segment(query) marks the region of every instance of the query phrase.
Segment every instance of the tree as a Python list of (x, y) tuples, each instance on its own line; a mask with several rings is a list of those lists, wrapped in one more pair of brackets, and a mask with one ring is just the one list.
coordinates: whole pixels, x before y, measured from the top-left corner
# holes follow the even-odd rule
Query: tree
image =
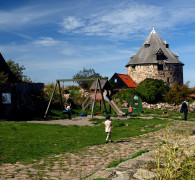
[[(79, 73), (75, 74), (73, 77), (73, 79), (83, 79), (98, 78), (102, 78), (102, 76), (98, 73), (96, 73), (94, 69), (87, 69), (83, 68), (83, 70), (80, 70)], [(93, 82), (83, 81), (77, 81), (77, 82), (81, 87), (85, 89), (89, 89), (91, 85)]]
[(22, 65), (21, 67), (19, 64), (20, 63), (15, 63), (14, 61), (10, 59), (10, 60), (7, 61), (7, 64), (13, 73), (15, 74), (19, 81), (27, 82), (31, 82), (31, 79), (27, 77), (27, 76), (23, 74), (23, 72), (25, 69), (26, 68)]
[(148, 78), (143, 81), (136, 87), (136, 91), (138, 94), (142, 99), (144, 101), (148, 103), (156, 103), (164, 100), (164, 96), (168, 91), (169, 87), (167, 86), (163, 80), (161, 80)]
[(170, 103), (174, 103), (179, 104), (188, 97), (191, 92), (191, 91), (189, 87), (189, 82), (188, 82), (182, 86), (179, 85), (178, 82), (176, 82), (173, 84), (174, 85), (170, 87), (170, 89), (167, 94), (165, 98), (166, 101)]
[(0, 72), (0, 85), (5, 84), (7, 82), (8, 78), (7, 74), (4, 74), (4, 72)]

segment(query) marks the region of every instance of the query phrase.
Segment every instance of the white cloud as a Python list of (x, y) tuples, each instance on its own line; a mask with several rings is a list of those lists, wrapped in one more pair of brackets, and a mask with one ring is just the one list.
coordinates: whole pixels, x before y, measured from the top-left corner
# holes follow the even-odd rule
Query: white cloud
[(43, 46), (54, 46), (59, 44), (62, 42), (52, 39), (54, 38), (48, 37), (41, 37), (41, 39), (39, 40), (34, 41), (32, 44)]
[(4, 10), (0, 10), (0, 30), (7, 30), (14, 29), (16, 28), (34, 24), (43, 23), (49, 22), (50, 18), (49, 17), (54, 14), (62, 10), (60, 8), (58, 9), (52, 9), (54, 8), (46, 9), (47, 8), (41, 9), (44, 7), (40, 7), (36, 5), (32, 6), (21, 7), (16, 9), (7, 10), (5, 12)]
[(61, 24), (64, 30), (60, 31), (65, 33), (68, 31), (73, 33), (77, 33), (84, 34), (92, 36), (92, 35), (97, 36), (108, 36), (114, 37), (114, 36), (122, 38), (126, 37), (132, 34), (140, 34), (140, 32), (145, 32), (152, 29), (153, 24), (162, 30), (168, 28), (172, 28), (176, 26), (182, 26), (183, 24), (195, 22), (194, 15), (195, 17), (195, 8), (187, 7), (184, 8), (180, 7), (177, 8), (157, 6), (147, 4), (131, 3), (127, 3), (114, 8), (108, 8), (109, 10), (94, 13), (87, 16), (78, 18), (73, 16), (65, 18)]
[(84, 22), (83, 22), (79, 19), (75, 17), (71, 16), (68, 17), (63, 19), (63, 21), (59, 24), (61, 25), (63, 29), (62, 32), (64, 32), (76, 29), (84, 25)]

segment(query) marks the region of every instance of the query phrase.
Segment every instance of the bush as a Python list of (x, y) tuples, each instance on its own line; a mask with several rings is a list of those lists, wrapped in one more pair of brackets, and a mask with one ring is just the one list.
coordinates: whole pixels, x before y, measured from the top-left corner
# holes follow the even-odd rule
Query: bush
[(164, 97), (167, 92), (169, 88), (165, 83), (163, 80), (162, 80), (147, 78), (138, 85), (136, 89), (137, 93), (142, 99), (144, 101), (148, 103), (155, 103), (159, 102), (164, 101)]
[(113, 97), (114, 100), (119, 99), (120, 102), (118, 103), (122, 104), (124, 100), (125, 101), (129, 101), (131, 97), (135, 95), (136, 93), (136, 89), (132, 88), (134, 89), (130, 89), (122, 90), (116, 93)]
[[(49, 101), (52, 95), (55, 85), (54, 83), (47, 83), (49, 84), (45, 84), (44, 90), (43, 92), (43, 96), (46, 102), (50, 102)], [(51, 102), (51, 106), (50, 108), (56, 109), (60, 109), (61, 107), (61, 103), (60, 94), (58, 88), (59, 87), (57, 87), (52, 100)]]
[(176, 81), (173, 86), (172, 86), (167, 94), (166, 93), (165, 100), (170, 103), (174, 103), (179, 104), (188, 97), (191, 92), (190, 88), (189, 87), (189, 82), (188, 82), (182, 86), (179, 86), (179, 85)]

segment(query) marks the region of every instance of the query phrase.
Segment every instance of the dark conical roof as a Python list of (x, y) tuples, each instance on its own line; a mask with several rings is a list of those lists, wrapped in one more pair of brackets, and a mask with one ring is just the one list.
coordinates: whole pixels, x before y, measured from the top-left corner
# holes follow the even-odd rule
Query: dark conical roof
[(185, 65), (177, 59), (178, 55), (171, 52), (169, 48), (168, 49), (168, 45), (165, 40), (164, 42), (161, 38), (157, 33), (154, 28), (153, 29), (147, 38), (144, 43), (139, 50), (136, 55), (131, 56), (131, 59), (126, 66), (126, 67), (134, 65), (143, 64), (156, 64), (158, 63), (156, 54), (157, 55), (159, 53), (163, 54), (165, 62), (165, 63), (169, 63), (176, 64)]
[(17, 82), (18, 81), (16, 76), (15, 75), (10, 69), (6, 62), (1, 53), (0, 54), (0, 72), (4, 72), (3, 73), (8, 75), (8, 81), (11, 82)]

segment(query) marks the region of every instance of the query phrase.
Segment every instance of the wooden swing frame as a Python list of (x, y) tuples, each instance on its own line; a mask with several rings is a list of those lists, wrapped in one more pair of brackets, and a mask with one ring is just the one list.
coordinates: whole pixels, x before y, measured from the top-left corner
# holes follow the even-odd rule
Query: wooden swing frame
[(96, 80), (95, 92), (95, 96), (93, 100), (91, 111), (91, 119), (93, 119), (93, 115), (94, 111), (95, 103), (97, 92), (97, 88), (99, 83), (99, 87), (100, 89), (103, 102), (103, 105), (105, 109), (106, 115), (107, 113), (107, 111), (105, 102), (101, 86), (100, 79), (108, 79), (106, 78), (92, 78), (88, 79), (84, 78), (85, 79), (58, 79), (57, 78), (56, 83), (54, 87), (53, 92), (51, 96), (47, 107), (45, 112), (44, 117), (45, 118), (47, 117), (47, 113), (48, 113), (51, 103), (52, 100), (54, 95), (58, 85), (60, 95), (61, 105), (63, 104), (63, 100), (61, 92), (60, 82), (77, 81), (94, 81)]

